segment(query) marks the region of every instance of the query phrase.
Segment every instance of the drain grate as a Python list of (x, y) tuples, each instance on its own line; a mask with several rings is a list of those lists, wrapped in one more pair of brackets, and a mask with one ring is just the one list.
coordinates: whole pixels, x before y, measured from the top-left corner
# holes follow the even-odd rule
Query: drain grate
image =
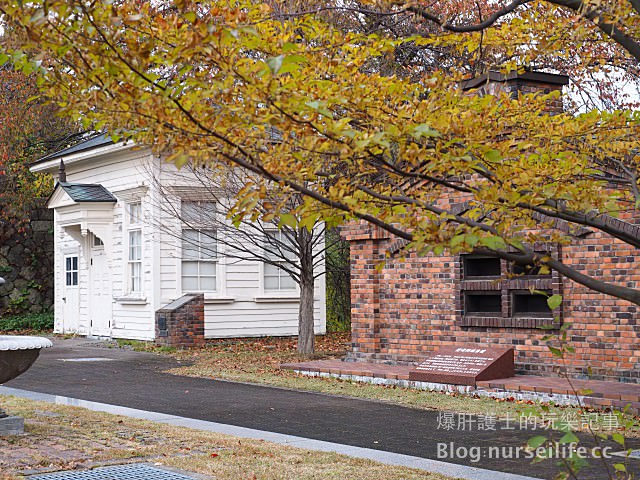
[(131, 464), (97, 468), (86, 471), (69, 471), (38, 475), (27, 477), (31, 480), (35, 479), (50, 480), (193, 480), (195, 477), (160, 468), (142, 464)]

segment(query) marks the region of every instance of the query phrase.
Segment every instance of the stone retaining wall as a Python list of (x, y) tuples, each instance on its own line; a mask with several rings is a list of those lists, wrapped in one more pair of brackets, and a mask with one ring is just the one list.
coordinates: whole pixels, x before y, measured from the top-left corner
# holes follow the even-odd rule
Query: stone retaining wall
[(54, 296), (53, 258), (54, 254), (53, 229), (53, 212), (44, 207), (32, 210), (30, 222), (23, 226), (18, 227), (0, 221), (0, 277), (4, 278), (6, 283), (0, 287), (0, 316), (9, 314), (38, 313), (52, 309)]

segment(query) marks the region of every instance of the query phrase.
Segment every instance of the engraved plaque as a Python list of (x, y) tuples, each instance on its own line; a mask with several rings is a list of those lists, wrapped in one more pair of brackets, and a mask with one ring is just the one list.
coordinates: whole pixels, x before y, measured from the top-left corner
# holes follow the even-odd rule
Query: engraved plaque
[(497, 348), (474, 345), (459, 345), (442, 347), (409, 372), (409, 380), (439, 383), (476, 386), (476, 381), (511, 377), (514, 376), (514, 348)]

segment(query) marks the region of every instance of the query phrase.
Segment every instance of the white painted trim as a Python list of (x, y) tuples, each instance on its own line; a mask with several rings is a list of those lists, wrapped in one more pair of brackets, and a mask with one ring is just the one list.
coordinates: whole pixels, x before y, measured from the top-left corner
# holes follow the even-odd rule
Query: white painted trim
[[(78, 289), (80, 284), (80, 256), (78, 250), (75, 250), (63, 256), (63, 269), (62, 267), (63, 275), (63, 286), (66, 290), (66, 288), (73, 288)], [(67, 270), (66, 265), (66, 260), (69, 258), (76, 258), (77, 265), (76, 269)], [(67, 273), (72, 273), (74, 272), (76, 273), (76, 277), (77, 283), (73, 284), (66, 284), (66, 277)], [(72, 279), (73, 282), (73, 276)]]
[[(215, 290), (186, 291), (183, 287), (182, 281), (183, 244), (182, 235), (185, 230), (201, 231), (202, 230), (213, 230), (210, 225), (199, 226), (203, 227), (198, 229), (199, 225), (186, 225), (182, 219), (182, 207), (183, 202), (206, 202), (213, 203), (216, 209), (214, 215), (219, 218), (218, 204), (209, 196), (200, 198), (197, 194), (195, 198), (188, 197), (184, 198), (180, 196), (176, 197), (179, 203), (178, 210), (180, 216), (176, 219), (179, 230), (180, 237), (177, 238), (177, 278), (178, 294), (183, 295), (192, 293), (197, 294), (204, 294), (206, 299), (226, 298), (226, 258), (224, 254), (224, 246), (219, 243), (218, 239), (221, 232), (215, 227), (216, 251), (216, 259), (208, 261), (215, 264)], [(230, 300), (232, 301), (210, 302), (208, 303), (232, 303), (235, 299)], [(194, 191), (202, 196), (201, 189), (195, 188)], [(174, 192), (175, 187), (169, 187), (170, 191)]]
[[(152, 260), (150, 267), (152, 283), (150, 295), (150, 300), (151, 306), (153, 313), (161, 307), (159, 300), (161, 293), (161, 286), (162, 256), (161, 251), (162, 233), (158, 219), (162, 219), (162, 213), (161, 209), (162, 195), (156, 182), (150, 182), (151, 184), (148, 193), (150, 200), (149, 210), (151, 214), (149, 229), (151, 238), (152, 250), (151, 256)], [(150, 168), (155, 178), (160, 178), (161, 174), (160, 163), (157, 157), (152, 157)], [(155, 316), (153, 316), (153, 322), (155, 326)]]
[(47, 208), (53, 209), (65, 206), (75, 205), (76, 203), (60, 185), (57, 185), (54, 191), (50, 197), (47, 202)]
[(89, 149), (67, 155), (58, 156), (44, 162), (31, 166), (29, 171), (36, 172), (44, 172), (51, 173), (58, 169), (61, 159), (67, 165), (80, 162), (87, 160), (95, 161), (96, 157), (134, 148), (136, 146), (132, 143), (128, 143), (120, 142), (116, 144), (112, 144), (97, 148)]
[(292, 300), (295, 299), (299, 300), (300, 296), (300, 288), (298, 283), (294, 281), (295, 285), (295, 289), (277, 290), (271, 290), (265, 289), (265, 279), (264, 277), (265, 273), (264, 268), (266, 262), (258, 260), (259, 268), (259, 294), (254, 297), (254, 302), (267, 302), (275, 298)]
[(213, 192), (219, 197), (226, 192), (220, 188), (213, 188), (210, 190), (209, 188), (189, 186), (179, 185), (173, 185), (166, 187), (169, 192), (181, 200), (193, 201), (211, 202), (215, 200), (212, 196)]
[(145, 185), (141, 185), (136, 187), (118, 191), (113, 191), (112, 194), (120, 201), (126, 203), (133, 203), (141, 200), (147, 193), (149, 187)]
[[(118, 297), (121, 299), (138, 300), (134, 303), (147, 303), (144, 287), (145, 283), (145, 273), (144, 275), (145, 264), (144, 260), (145, 256), (145, 236), (147, 232), (144, 223), (144, 213), (145, 203), (142, 197), (134, 197), (122, 204), (122, 221), (123, 229), (122, 237), (123, 253), (122, 257), (124, 278), (122, 294)], [(132, 292), (131, 280), (129, 272), (130, 238), (130, 231), (140, 231), (141, 252), (140, 255), (140, 292)], [(133, 224), (130, 223), (130, 214), (129, 210), (130, 204), (140, 203), (140, 216), (139, 223)], [(128, 302), (123, 302), (118, 300), (118, 303), (130, 303)]]
[(289, 296), (287, 295), (278, 295), (276, 294), (272, 295), (264, 294), (266, 295), (255, 296), (253, 300), (257, 303), (296, 303), (300, 301), (300, 294), (294, 294)]
[[(259, 294), (254, 297), (254, 301), (257, 303), (284, 303), (288, 302), (299, 301), (300, 297), (300, 285), (294, 279), (295, 287), (292, 289), (270, 290), (265, 288), (265, 266), (266, 262), (262, 261), (258, 261), (259, 265)], [(274, 228), (265, 227), (263, 232), (274, 232), (276, 233), (280, 231), (275, 225)], [(316, 299), (314, 293), (314, 304)], [(267, 255), (266, 254), (263, 250), (263, 255)]]
[[(60, 270), (61, 276), (60, 288), (61, 294), (59, 297), (60, 303), (60, 322), (59, 327), (62, 333), (69, 333), (67, 327), (70, 323), (76, 327), (72, 328), (74, 332), (78, 332), (82, 330), (81, 313), (80, 280), (82, 244), (78, 242), (78, 246), (74, 248), (67, 248), (62, 255), (61, 261), (62, 265)], [(67, 258), (75, 258), (77, 259), (77, 271), (78, 281), (76, 285), (66, 285), (66, 276), (67, 272), (66, 265)], [(65, 312), (68, 298), (68, 291), (75, 290), (77, 297), (77, 304), (73, 310), (74, 319), (69, 319)], [(56, 302), (58, 298), (56, 295)]]
[(205, 301), (204, 299), (205, 304), (226, 304), (233, 303), (237, 300), (236, 299), (235, 297), (213, 297), (215, 296), (208, 297), (205, 293)]
[(125, 296), (123, 297), (114, 297), (114, 299), (117, 303), (125, 305), (127, 304), (134, 305), (145, 305), (149, 303), (146, 297), (129, 297)]

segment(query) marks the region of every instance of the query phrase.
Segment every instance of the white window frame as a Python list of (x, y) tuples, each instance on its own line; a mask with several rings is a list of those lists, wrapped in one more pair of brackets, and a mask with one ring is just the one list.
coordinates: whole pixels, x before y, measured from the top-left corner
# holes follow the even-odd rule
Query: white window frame
[[(180, 257), (180, 283), (182, 293), (195, 293), (216, 294), (220, 293), (220, 250), (217, 239), (218, 231), (214, 228), (218, 213), (216, 203), (212, 201), (181, 200), (181, 216)], [(208, 222), (206, 217), (194, 218), (186, 218), (185, 207), (190, 204), (198, 205), (205, 212), (209, 205), (212, 210), (212, 221)], [(185, 232), (197, 232), (197, 239), (190, 244), (185, 244)], [(196, 278), (197, 288), (193, 289), (185, 288), (185, 278)], [(196, 268), (195, 274), (185, 274), (185, 267), (187, 263), (195, 264)], [(213, 278), (214, 288), (203, 288), (202, 281)], [(202, 272), (208, 266), (213, 266), (213, 273)], [(207, 246), (203, 248), (204, 243), (209, 244), (213, 242), (212, 247)], [(213, 256), (207, 251), (214, 250)], [(193, 256), (185, 256), (190, 251)]]
[[(126, 223), (127, 227), (126, 232), (126, 257), (127, 261), (126, 276), (127, 294), (133, 296), (142, 296), (144, 288), (143, 287), (143, 235), (142, 212), (142, 200), (135, 200), (125, 204)], [(132, 235), (139, 237), (139, 244), (132, 245)], [(137, 206), (138, 214), (134, 214), (133, 208)]]
[[(72, 254), (70, 255), (65, 255), (64, 258), (63, 270), (64, 280), (64, 284), (66, 288), (73, 287), (77, 288), (79, 284), (79, 254)], [(75, 270), (73, 267), (73, 257), (76, 261)], [(66, 267), (69, 260), (71, 263), (71, 268)], [(75, 274), (75, 284), (74, 281), (74, 272)], [(70, 277), (70, 283), (68, 280)]]
[[(267, 294), (275, 294), (284, 293), (289, 294), (298, 292), (299, 286), (287, 271), (280, 267), (274, 265), (268, 262), (262, 262), (261, 280), (263, 292)], [(282, 231), (283, 230), (275, 229), (267, 229), (263, 232), (268, 236), (273, 235), (282, 237), (284, 235)], [(267, 288), (267, 277), (272, 278), (277, 278), (278, 284), (278, 288)], [(282, 284), (282, 280), (288, 278), (294, 283), (292, 287), (283, 288)], [(275, 260), (275, 264), (284, 264), (289, 263), (285, 260)], [(291, 257), (295, 257), (294, 253), (284, 251), (282, 252), (286, 257), (288, 253)], [(271, 267), (277, 270), (274, 272), (267, 273), (267, 269)], [(263, 253), (265, 256), (269, 256), (269, 252), (265, 249)], [(277, 242), (283, 242), (280, 238)]]

